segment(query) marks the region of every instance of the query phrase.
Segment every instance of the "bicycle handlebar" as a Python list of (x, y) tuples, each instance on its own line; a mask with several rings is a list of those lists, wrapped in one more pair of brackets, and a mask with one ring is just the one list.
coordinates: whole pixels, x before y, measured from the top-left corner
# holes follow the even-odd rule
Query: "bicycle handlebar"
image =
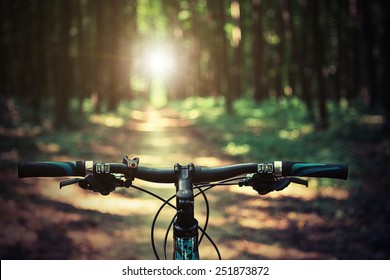
[[(227, 185), (250, 186), (261, 195), (265, 195), (273, 191), (281, 191), (292, 183), (308, 186), (308, 181), (296, 177), (320, 177), (342, 179), (346, 179), (348, 174), (348, 166), (343, 164), (328, 164), (282, 161), (278, 161), (263, 163), (248, 163), (214, 167), (196, 166), (190, 163), (186, 167), (176, 163), (173, 168), (152, 168), (139, 166), (139, 158), (130, 159), (124, 155), (122, 163), (106, 163), (89, 161), (49, 162), (31, 162), (19, 163), (18, 168), (19, 178), (32, 177), (85, 177), (83, 178), (73, 178), (60, 182), (60, 188), (77, 183), (83, 189), (98, 192), (103, 195), (108, 195), (118, 187), (133, 188), (143, 191), (165, 202), (157, 212), (152, 224), (151, 236), (152, 246), (156, 258), (160, 259), (154, 240), (154, 229), (158, 215), (165, 206), (169, 205), (176, 209), (176, 213), (169, 226), (164, 241), (164, 254), (166, 259), (166, 250), (167, 238), (170, 228), (173, 227), (174, 245), (174, 259), (199, 259), (198, 247), (204, 235), (209, 240), (216, 250), (219, 259), (221, 259), (219, 251), (213, 240), (206, 234), (209, 212), (208, 202), (204, 192), (217, 185)], [(151, 192), (131, 184), (135, 178), (151, 182), (162, 183), (174, 183), (176, 188), (176, 194), (167, 200)], [(206, 221), (203, 229), (199, 226), (194, 214), (194, 199), (198, 194), (202, 194), (204, 198), (206, 207)], [(176, 206), (171, 205), (169, 201), (176, 196)], [(200, 191), (195, 195), (193, 191), (196, 186)], [(198, 229), (202, 231), (202, 235), (198, 240)]]
[(52, 177), (75, 176), (86, 176), (86, 168), (85, 161), (61, 162), (49, 161), (51, 162), (33, 162), (19, 163), (18, 168), (18, 172), (19, 178), (34, 177)]
[(348, 165), (344, 164), (333, 164), (315, 163), (297, 162), (284, 161), (282, 164), (282, 173), (281, 171), (282, 176), (287, 176), (310, 177), (319, 177), (326, 178), (343, 179), (347, 179), (348, 175)]
[[(344, 164), (314, 163), (283, 161), (276, 161), (268, 163), (249, 163), (215, 167), (207, 167), (195, 166), (195, 179), (194, 183), (219, 181), (248, 173), (259, 173), (270, 174), (279, 177), (295, 176), (300, 177), (316, 177), (340, 179), (346, 179), (348, 175), (348, 166)], [(90, 174), (129, 174), (129, 166), (122, 163), (102, 163), (82, 160), (84, 161), (62, 162), (33, 162), (19, 163), (18, 168), (18, 172), (19, 178), (34, 177), (44, 177), (83, 176)], [(147, 181), (159, 183), (175, 183), (175, 173), (174, 168), (151, 168), (139, 166), (136, 171), (135, 178)]]

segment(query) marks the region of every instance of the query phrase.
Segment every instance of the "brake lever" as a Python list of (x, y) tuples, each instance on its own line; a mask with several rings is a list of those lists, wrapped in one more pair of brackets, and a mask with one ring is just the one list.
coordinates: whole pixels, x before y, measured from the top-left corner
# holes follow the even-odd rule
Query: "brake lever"
[(289, 178), (292, 183), (294, 183), (302, 185), (304, 185), (307, 189), (308, 185), (308, 181), (306, 180), (294, 177), (291, 177)]
[(99, 174), (98, 176), (89, 174), (82, 179), (80, 178), (74, 178), (60, 182), (60, 189), (66, 186), (79, 183), (78, 184), (80, 187), (87, 190), (91, 190), (95, 192), (98, 192), (103, 195), (107, 195), (113, 191), (114, 191), (117, 186), (122, 186), (128, 187), (125, 181), (123, 184), (122, 181), (117, 179), (114, 175), (104, 174)]
[(280, 191), (287, 187), (290, 183), (294, 183), (306, 186), (307, 188), (308, 186), (308, 182), (309, 181), (298, 178), (292, 177), (286, 177), (276, 181), (273, 185), (273, 189), (276, 191)]
[(250, 174), (246, 179), (238, 183), (240, 187), (241, 186), (252, 186), (254, 190), (256, 190), (260, 195), (264, 195), (269, 193), (273, 191), (280, 191), (284, 189), (290, 185), (290, 183), (294, 183), (303, 185), (308, 187), (308, 181), (299, 178), (291, 177), (278, 178), (273, 176), (268, 176), (260, 179), (258, 174)]
[(60, 189), (61, 189), (66, 186), (79, 183), (82, 179), (78, 178), (73, 178), (68, 180), (62, 181), (60, 183)]
[(288, 178), (283, 178), (277, 181), (273, 184), (272, 185), (272, 189), (275, 191), (280, 191), (286, 188), (291, 182), (292, 181)]
[(95, 192), (98, 192), (103, 195), (107, 195), (114, 191), (116, 187), (117, 180), (114, 175), (105, 174), (101, 174), (98, 176), (89, 174), (83, 179), (79, 180), (79, 185), (81, 188), (91, 190)]

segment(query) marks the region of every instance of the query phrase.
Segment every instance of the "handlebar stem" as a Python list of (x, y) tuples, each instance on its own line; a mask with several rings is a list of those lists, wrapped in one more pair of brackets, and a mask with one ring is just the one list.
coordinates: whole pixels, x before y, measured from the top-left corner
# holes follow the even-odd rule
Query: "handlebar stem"
[(176, 191), (176, 196), (177, 218), (175, 223), (182, 228), (188, 228), (193, 227), (197, 223), (194, 217), (194, 203), (193, 184), (193, 180), (195, 173), (195, 168), (192, 163), (186, 166), (182, 166), (177, 163), (174, 167), (174, 171), (176, 179), (175, 181)]
[(195, 166), (191, 163), (186, 166), (181, 166), (180, 164), (176, 163), (174, 167), (174, 173), (176, 178), (175, 182), (176, 190), (176, 200), (177, 216), (174, 222), (173, 227), (174, 243), (176, 255), (174, 255), (174, 259), (182, 259), (185, 254), (184, 259), (197, 259), (199, 258), (197, 246), (198, 246), (198, 222), (194, 216), (194, 204), (193, 181), (195, 174)]

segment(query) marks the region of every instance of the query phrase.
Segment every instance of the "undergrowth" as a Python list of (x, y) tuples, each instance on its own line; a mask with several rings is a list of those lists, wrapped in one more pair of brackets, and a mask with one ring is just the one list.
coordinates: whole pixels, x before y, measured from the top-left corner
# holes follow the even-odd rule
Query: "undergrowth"
[[(378, 166), (383, 166), (388, 159), (388, 153), (380, 154), (377, 145), (390, 146), (389, 140), (381, 139), (380, 123), (370, 123), (366, 121), (367, 117), (363, 112), (344, 101), (337, 103), (328, 103), (329, 120), (330, 124), (328, 130), (321, 130), (316, 127), (315, 116), (311, 117), (304, 104), (299, 98), (283, 99), (279, 100), (272, 98), (258, 104), (247, 98), (237, 100), (234, 104), (234, 113), (229, 115), (224, 112), (224, 99), (209, 97), (205, 98), (191, 97), (182, 102), (178, 102), (173, 105), (184, 117), (190, 119), (204, 130), (208, 138), (219, 146), (225, 153), (242, 161), (266, 161), (281, 160), (336, 163), (347, 163), (349, 167), (349, 180), (345, 182), (338, 181), (337, 184), (353, 188), (361, 186), (365, 180), (378, 179)], [(334, 180), (322, 179), (321, 185), (335, 184)]]

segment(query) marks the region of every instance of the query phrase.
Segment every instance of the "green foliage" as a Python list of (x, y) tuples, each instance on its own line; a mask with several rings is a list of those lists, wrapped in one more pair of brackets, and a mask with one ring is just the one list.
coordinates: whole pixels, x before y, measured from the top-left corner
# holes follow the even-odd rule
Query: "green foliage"
[[(184, 117), (192, 119), (196, 123), (202, 126), (211, 140), (218, 144), (225, 153), (242, 161), (256, 161), (283, 160), (317, 162), (339, 162), (348, 163), (350, 168), (350, 178), (349, 183), (341, 182), (336, 183), (352, 186), (361, 181), (364, 172), (371, 177), (373, 172), (379, 172), (372, 167), (368, 172), (361, 162), (374, 160), (379, 164), (383, 164), (386, 159), (384, 155), (377, 158), (361, 158), (362, 155), (355, 152), (364, 141), (381, 141), (378, 131), (361, 125), (362, 113), (356, 108), (348, 106), (345, 102), (327, 104), (330, 115), (331, 128), (327, 130), (317, 130), (314, 124), (310, 121), (308, 112), (304, 103), (298, 98), (286, 98), (280, 99), (270, 98), (258, 105), (251, 100), (245, 98), (237, 100), (234, 104), (234, 115), (227, 115), (224, 110), (224, 100), (209, 97), (205, 98), (193, 97), (175, 105)], [(321, 180), (321, 185), (332, 183), (328, 180)]]

